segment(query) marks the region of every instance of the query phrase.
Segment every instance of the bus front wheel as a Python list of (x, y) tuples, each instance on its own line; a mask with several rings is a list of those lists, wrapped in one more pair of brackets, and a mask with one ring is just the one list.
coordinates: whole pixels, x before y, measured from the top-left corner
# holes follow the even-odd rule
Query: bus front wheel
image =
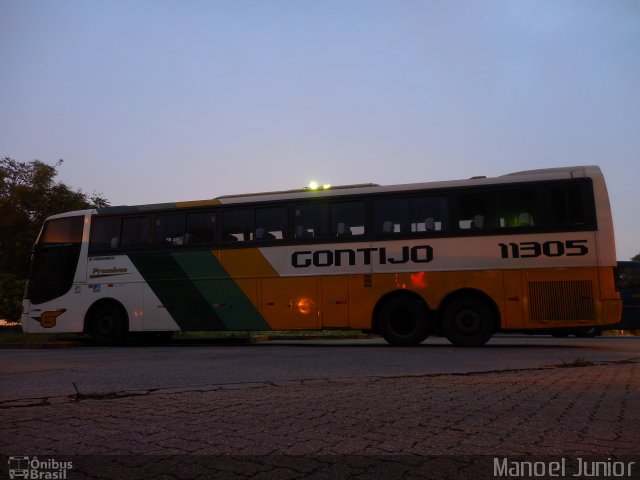
[(389, 344), (397, 346), (406, 346), (417, 345), (426, 339), (430, 333), (430, 324), (427, 311), (424, 305), (416, 300), (411, 298), (396, 297), (385, 302), (380, 309), (378, 316), (378, 327), (380, 332), (383, 337)]
[(100, 345), (110, 345), (122, 343), (126, 337), (127, 329), (126, 321), (119, 309), (113, 306), (103, 306), (96, 311), (91, 317), (89, 332), (93, 339)]
[(442, 313), (442, 321), (441, 326), (444, 333), (448, 340), (455, 346), (480, 346), (485, 344), (491, 337), (495, 329), (495, 315), (493, 310), (486, 301), (473, 297), (462, 297), (453, 301), (445, 307)]

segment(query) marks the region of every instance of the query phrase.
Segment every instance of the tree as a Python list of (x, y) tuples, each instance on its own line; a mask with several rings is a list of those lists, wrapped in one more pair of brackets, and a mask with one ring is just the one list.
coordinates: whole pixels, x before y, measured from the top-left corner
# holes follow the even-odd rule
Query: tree
[(0, 160), (0, 300), (0, 317), (16, 321), (19, 315), (20, 298), (28, 271), (30, 252), (44, 220), (50, 215), (72, 210), (108, 206), (108, 202), (98, 194), (88, 195), (79, 190), (75, 191), (66, 184), (54, 180), (63, 161), (59, 160), (55, 165), (49, 165), (37, 160), (30, 162), (19, 162), (6, 157)]
[(638, 254), (636, 255), (630, 259), (633, 261), (640, 261), (640, 254)]

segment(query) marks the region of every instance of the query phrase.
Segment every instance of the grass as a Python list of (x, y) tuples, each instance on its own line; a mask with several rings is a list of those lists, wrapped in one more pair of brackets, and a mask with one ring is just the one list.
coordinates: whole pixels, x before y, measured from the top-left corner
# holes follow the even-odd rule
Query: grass
[(173, 338), (192, 339), (190, 338), (201, 339), (212, 338), (216, 339), (225, 338), (250, 338), (258, 336), (266, 336), (270, 337), (279, 336), (307, 336), (311, 337), (324, 336), (329, 337), (358, 335), (362, 333), (360, 330), (276, 330), (272, 331), (212, 331), (190, 332), (181, 332), (176, 334)]
[(592, 362), (580, 357), (578, 357), (572, 362), (568, 362), (570, 363), (565, 362), (564, 361), (562, 365), (559, 365), (563, 368), (564, 368), (587, 367), (596, 365)]
[(12, 344), (20, 345), (32, 343), (70, 342), (79, 342), (87, 338), (80, 334), (68, 333), (40, 334), (27, 334), (22, 332), (20, 327), (12, 326), (2, 326), (0, 329), (0, 345), (7, 345)]
[[(200, 340), (238, 340), (274, 339), (334, 338), (351, 338), (355, 335), (362, 335), (361, 330), (288, 330), (284, 331), (213, 331), (191, 332), (178, 332), (172, 337), (178, 341), (183, 340), (187, 341)], [(35, 334), (23, 333), (19, 325), (0, 326), (0, 345), (20, 345), (65, 342), (87, 342), (90, 337), (76, 333)]]

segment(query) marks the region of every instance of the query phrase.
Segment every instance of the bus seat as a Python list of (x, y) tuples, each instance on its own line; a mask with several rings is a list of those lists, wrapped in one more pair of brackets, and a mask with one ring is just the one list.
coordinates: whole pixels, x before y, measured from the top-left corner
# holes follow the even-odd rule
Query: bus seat
[(386, 234), (393, 233), (394, 231), (394, 225), (392, 221), (385, 221), (383, 224), (382, 228), (382, 232)]
[(518, 225), (521, 226), (529, 226), (533, 225), (533, 220), (530, 213), (526, 212), (523, 212), (519, 214), (518, 219)]
[(340, 236), (347, 236), (352, 234), (351, 230), (345, 223), (341, 222), (337, 224), (337, 235)]
[(435, 222), (434, 218), (430, 217), (427, 217), (425, 220), (425, 230), (428, 231), (435, 231)]
[(204, 239), (196, 235), (189, 233), (185, 233), (184, 238), (184, 244), (187, 245), (195, 244), (204, 243)]
[(484, 228), (484, 216), (482, 215), (475, 215), (471, 225), (472, 228), (476, 228), (480, 229)]
[(110, 244), (110, 248), (113, 249), (118, 249), (119, 247), (119, 237), (113, 237), (111, 240)]
[(265, 228), (260, 227), (256, 229), (255, 238), (257, 240), (272, 240), (276, 239), (275, 235), (274, 235), (265, 229)]

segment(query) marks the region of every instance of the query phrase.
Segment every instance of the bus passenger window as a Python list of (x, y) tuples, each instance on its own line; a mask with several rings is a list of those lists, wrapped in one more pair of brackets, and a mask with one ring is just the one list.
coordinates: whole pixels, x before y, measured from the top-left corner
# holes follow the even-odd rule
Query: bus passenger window
[(465, 230), (494, 228), (500, 225), (500, 216), (498, 212), (497, 197), (496, 192), (479, 192), (477, 193), (469, 193), (460, 195), (458, 201), (457, 223), (459, 229)]
[(185, 222), (185, 218), (184, 214), (177, 213), (175, 214), (156, 215), (155, 219), (153, 243), (157, 245), (167, 245), (178, 246), (184, 244)]
[(374, 233), (377, 235), (390, 235), (409, 232), (409, 198), (395, 198), (389, 199), (378, 200), (374, 202)]
[(215, 238), (215, 212), (199, 212), (197, 213), (192, 213), (187, 215), (184, 242), (187, 245), (194, 245), (212, 243)]
[(507, 228), (530, 227), (536, 225), (536, 219), (541, 219), (541, 215), (538, 215), (540, 202), (538, 198), (539, 189), (528, 187), (512, 188), (498, 191), (498, 197), (500, 216), (498, 225), (502, 228)]
[(256, 232), (255, 236), (256, 240), (280, 240), (287, 237), (288, 226), (287, 215), (288, 211), (286, 207), (276, 207), (272, 208), (261, 208), (256, 210)]
[(145, 216), (143, 217), (134, 217), (124, 218), (122, 222), (122, 231), (121, 244), (123, 248), (132, 247), (139, 247), (144, 246), (148, 243), (149, 237), (149, 218)]
[(232, 210), (223, 212), (222, 223), (222, 241), (227, 242), (237, 242), (235, 241), (245, 242), (254, 240), (254, 234), (255, 230), (254, 225), (254, 209), (244, 209), (242, 210)]
[(431, 197), (419, 197), (411, 199), (410, 218), (411, 232), (438, 232), (448, 230), (448, 205), (447, 198), (443, 196), (435, 196)]
[(365, 231), (365, 208), (363, 202), (340, 202), (331, 205), (331, 232), (332, 236), (357, 236), (364, 235)]
[(120, 237), (121, 217), (99, 217), (93, 216), (92, 221), (90, 239), (90, 251), (101, 251), (119, 249)]
[(294, 236), (298, 239), (324, 237), (328, 236), (328, 222), (328, 204), (303, 204), (294, 206)]
[(583, 225), (589, 222), (593, 222), (588, 213), (587, 205), (591, 206), (593, 201), (588, 201), (583, 183), (578, 185), (567, 185), (551, 188), (552, 215), (554, 224), (567, 226), (574, 225)]

